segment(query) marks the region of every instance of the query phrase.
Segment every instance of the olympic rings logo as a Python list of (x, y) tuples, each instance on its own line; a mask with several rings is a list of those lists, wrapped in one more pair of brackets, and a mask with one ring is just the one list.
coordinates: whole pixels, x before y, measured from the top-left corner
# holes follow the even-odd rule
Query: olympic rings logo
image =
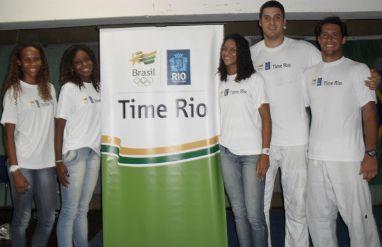
[(149, 86), (152, 82), (153, 84), (153, 78), (151, 77), (134, 77), (133, 82), (138, 86)]

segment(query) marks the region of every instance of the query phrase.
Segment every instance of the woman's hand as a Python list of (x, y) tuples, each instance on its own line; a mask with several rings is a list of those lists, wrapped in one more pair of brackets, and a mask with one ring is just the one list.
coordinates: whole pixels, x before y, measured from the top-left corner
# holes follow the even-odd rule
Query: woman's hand
[(18, 170), (10, 174), (12, 174), (12, 180), (15, 188), (18, 193), (25, 193), (29, 188), (29, 183), (25, 177), (21, 172), (22, 171)]
[(269, 155), (261, 154), (259, 159), (257, 163), (256, 170), (257, 176), (260, 181), (264, 180), (266, 175), (266, 173), (269, 167)]
[(59, 181), (62, 186), (67, 187), (69, 185), (69, 181), (68, 179), (69, 175), (67, 167), (61, 162), (57, 162), (59, 163), (56, 163), (56, 170), (57, 176)]

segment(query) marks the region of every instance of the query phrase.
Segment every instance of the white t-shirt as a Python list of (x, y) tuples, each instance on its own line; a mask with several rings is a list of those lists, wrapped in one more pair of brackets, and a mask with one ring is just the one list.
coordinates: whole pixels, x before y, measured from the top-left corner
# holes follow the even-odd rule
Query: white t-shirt
[(311, 107), (312, 119), (309, 142), (309, 148), (308, 157), (312, 159), (328, 161), (362, 161), (365, 151), (363, 138), (362, 119), (362, 113), (361, 108), (370, 101), (376, 101), (375, 92), (364, 85), (364, 82), (370, 74), (368, 67), (364, 64), (356, 62), (344, 57), (340, 59), (329, 63), (322, 62), (306, 71), (303, 82), (305, 101), (306, 105)]
[(319, 51), (311, 44), (305, 41), (298, 41), (285, 37), (283, 43), (277, 47), (268, 49), (262, 40), (250, 48), (255, 69), (265, 78), (265, 84), (269, 99), (272, 122), (272, 136), (271, 145), (284, 146), (293, 146), (306, 144), (308, 140), (308, 117), (305, 110), (303, 100), (300, 81), (304, 71), (309, 67), (316, 64), (321, 61), (321, 56)]
[(95, 152), (100, 153), (100, 120), (101, 122), (100, 113), (101, 109), (100, 102), (101, 102), (100, 93), (96, 91), (92, 83), (84, 83), (84, 86), (80, 89), (75, 83), (68, 82), (63, 85), (60, 92), (56, 116), (56, 118), (61, 118), (66, 120), (66, 124), (64, 132), (63, 148), (62, 153), (64, 154), (69, 151), (87, 147), (92, 148)]
[(220, 144), (227, 148), (233, 153), (237, 155), (253, 155), (260, 154), (262, 149), (262, 124), (260, 115), (258, 109), (261, 105), (268, 102), (268, 97), (265, 91), (263, 77), (255, 72), (251, 77), (239, 82), (234, 81), (236, 75), (228, 76), (226, 82), (221, 82), (219, 86), (220, 116), (221, 127)]
[(49, 84), (52, 97), (51, 101), (45, 101), (39, 96), (38, 89), (38, 85), (34, 85), (20, 81), (21, 90), (16, 101), (13, 95), (13, 87), (9, 88), (5, 94), (3, 101), (3, 112), (1, 120), (1, 124), (5, 125), (7, 123), (15, 124), (14, 140), (15, 140), (17, 162), (21, 168), (32, 169), (41, 169), (55, 166), (54, 147), (54, 116), (57, 102), (55, 90), (53, 85)]

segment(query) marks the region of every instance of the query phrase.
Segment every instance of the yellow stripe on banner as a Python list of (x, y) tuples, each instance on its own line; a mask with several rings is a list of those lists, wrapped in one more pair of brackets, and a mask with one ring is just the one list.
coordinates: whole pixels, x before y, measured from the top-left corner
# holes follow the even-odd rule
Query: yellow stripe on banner
[(155, 155), (169, 153), (182, 152), (188, 150), (200, 148), (209, 146), (217, 143), (218, 141), (218, 136), (215, 136), (209, 139), (201, 140), (193, 142), (183, 144), (175, 146), (164, 147), (150, 148), (145, 149), (143, 148), (134, 148), (120, 147), (121, 140), (119, 138), (106, 136), (102, 136), (102, 143), (118, 145), (120, 148), (120, 154), (125, 155)]
[(120, 147), (121, 143), (121, 139), (116, 137), (112, 137), (103, 135), (101, 138), (101, 143), (110, 144), (116, 145)]

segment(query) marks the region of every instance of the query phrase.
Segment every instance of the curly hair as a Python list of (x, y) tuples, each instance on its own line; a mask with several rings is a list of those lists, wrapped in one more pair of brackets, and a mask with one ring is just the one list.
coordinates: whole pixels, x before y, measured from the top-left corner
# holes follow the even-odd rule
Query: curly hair
[(92, 50), (88, 46), (84, 45), (73, 45), (66, 50), (63, 55), (61, 60), (60, 71), (60, 81), (62, 85), (68, 82), (71, 82), (75, 84), (80, 88), (84, 86), (83, 82), (78, 74), (74, 72), (73, 64), (73, 60), (75, 56), (78, 51), (83, 51), (87, 53), (93, 64), (93, 68), (91, 76), (91, 82), (98, 93), (100, 89), (100, 80), (99, 65), (95, 56)]
[(18, 63), (21, 59), (22, 52), (25, 48), (32, 47), (39, 51), (42, 63), (38, 74), (36, 80), (38, 86), (38, 90), (39, 96), (45, 101), (53, 100), (52, 99), (51, 91), (49, 81), (49, 72), (47, 59), (44, 51), (41, 45), (36, 43), (24, 43), (16, 46), (13, 50), (11, 54), (9, 62), (8, 69), (3, 86), (2, 92), (3, 96), (9, 88), (13, 88), (13, 96), (16, 101), (19, 96), (21, 91), (20, 80), (22, 80), (24, 76), (21, 68)]
[[(248, 42), (242, 35), (238, 34), (232, 34), (225, 37), (223, 42), (222, 47), (227, 40), (231, 40), (235, 42), (237, 51), (237, 75), (235, 79), (236, 82), (249, 78), (251, 75), (255, 73), (255, 70), (252, 62), (251, 55)], [(227, 81), (227, 70), (223, 60), (220, 55), (220, 60), (218, 70), (220, 77), (220, 81)]]

